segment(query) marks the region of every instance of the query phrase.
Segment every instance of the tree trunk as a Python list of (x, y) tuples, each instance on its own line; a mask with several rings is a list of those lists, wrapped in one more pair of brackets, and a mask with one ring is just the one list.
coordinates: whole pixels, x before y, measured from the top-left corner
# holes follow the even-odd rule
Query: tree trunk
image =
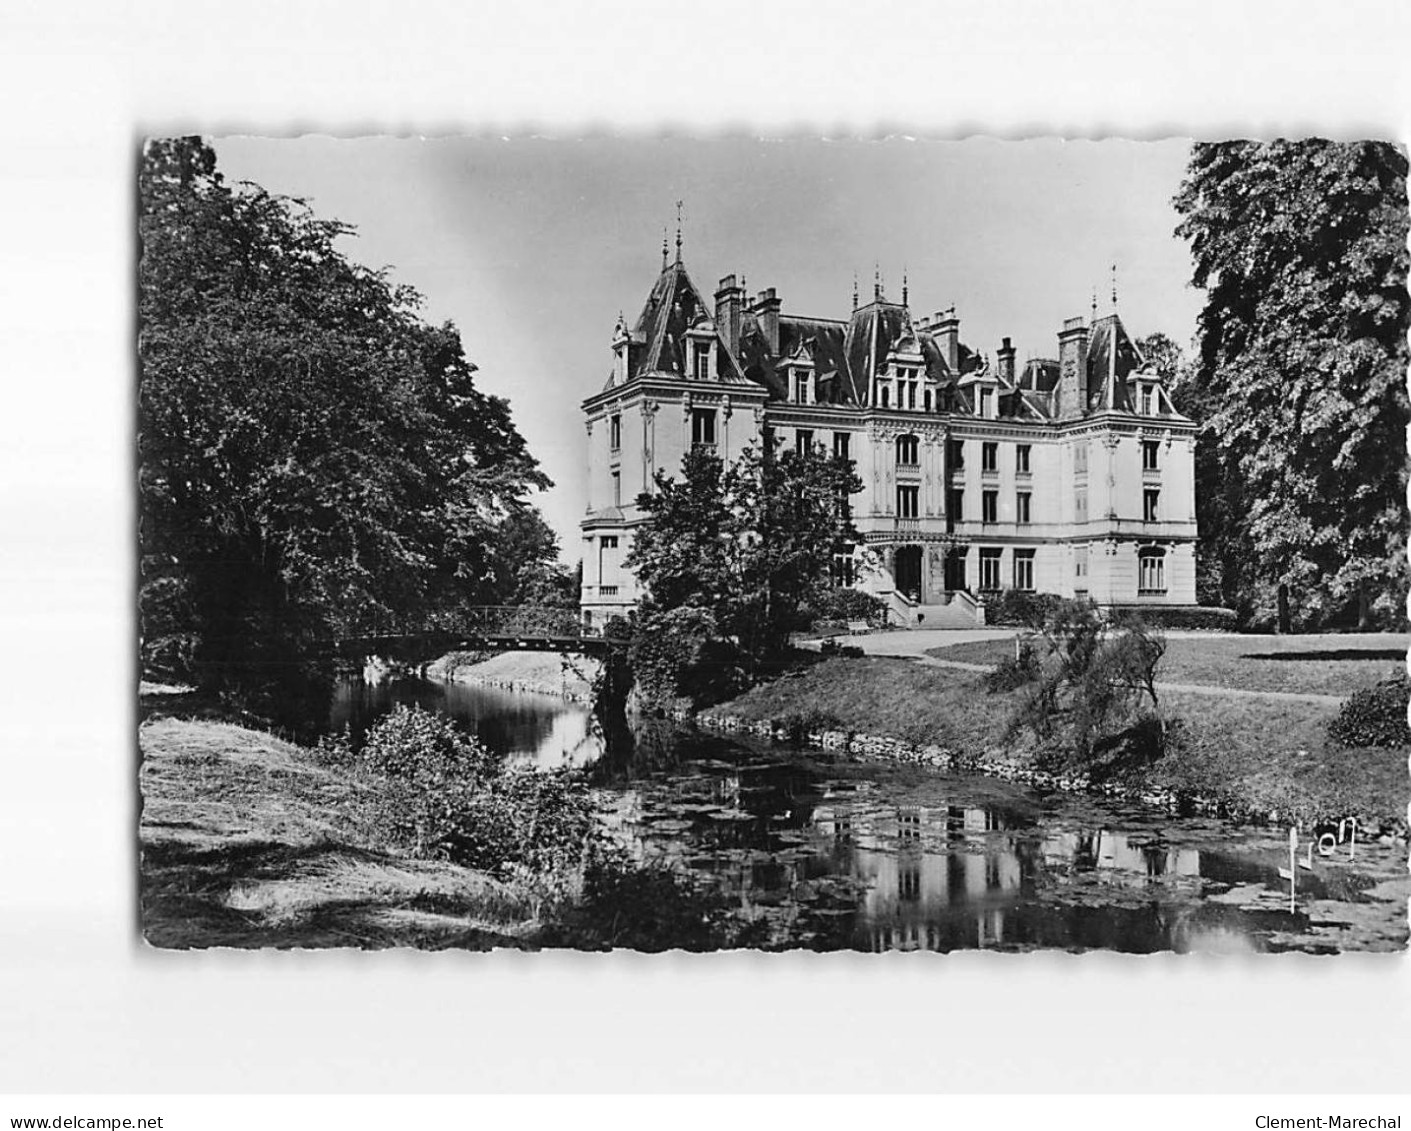
[(1287, 584), (1280, 584), (1278, 588), (1278, 633), (1285, 635), (1290, 634), (1292, 630), (1289, 603), (1289, 592)]
[(1358, 586), (1358, 631), (1367, 631), (1371, 626), (1371, 601), (1365, 583)]

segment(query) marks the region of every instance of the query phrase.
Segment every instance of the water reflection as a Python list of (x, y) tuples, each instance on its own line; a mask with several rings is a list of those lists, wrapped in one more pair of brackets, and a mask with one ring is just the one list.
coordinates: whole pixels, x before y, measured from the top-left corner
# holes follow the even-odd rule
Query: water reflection
[(348, 679), (336, 688), (329, 725), (335, 731), (348, 727), (359, 740), (371, 724), (398, 704), (416, 705), (449, 714), (489, 747), (515, 762), (539, 768), (588, 765), (596, 760), (603, 750), (603, 739), (587, 709), (554, 696), (504, 690), (492, 687), (402, 678), (368, 682)]
[[(1078, 821), (1062, 810), (1097, 810), (1087, 799), (1047, 801), (1027, 790), (978, 779), (933, 775), (921, 786), (882, 766), (850, 767), (801, 752), (785, 762), (772, 753), (717, 742), (716, 757), (684, 761), (673, 775), (656, 774), (625, 787), (611, 819), (640, 857), (666, 857), (708, 876), (773, 926), (772, 945), (824, 949), (1101, 948), (1137, 952), (1202, 949), (1260, 949), (1269, 932), (1306, 927), (1306, 919), (1282, 906), (1276, 868), (1262, 857), (1165, 843), (1156, 814), (1145, 818), (1149, 828), (1125, 831)], [(1238, 884), (1262, 886), (1250, 899), (1223, 905), (1208, 900)], [(967, 795), (978, 789), (992, 794), (982, 800)]]
[[(493, 748), (533, 766), (582, 765), (597, 790), (605, 825), (637, 860), (668, 860), (724, 891), (746, 919), (761, 926), (766, 946), (876, 951), (973, 949), (1258, 950), (1310, 928), (1302, 905), (1292, 914), (1278, 869), (1287, 851), (1281, 836), (1109, 806), (1093, 798), (1039, 791), (982, 777), (938, 774), (731, 739), (661, 720), (637, 720), (630, 733), (603, 735), (584, 708), (552, 697), (414, 680), (348, 684), (341, 689), (331, 722), (361, 730), (397, 702), (414, 703), (449, 712)], [(1359, 900), (1355, 875), (1300, 873), (1300, 899)]]

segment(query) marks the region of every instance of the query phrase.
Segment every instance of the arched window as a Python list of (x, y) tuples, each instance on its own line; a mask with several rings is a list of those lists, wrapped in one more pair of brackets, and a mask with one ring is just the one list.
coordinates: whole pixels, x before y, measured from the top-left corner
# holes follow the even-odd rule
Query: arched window
[(896, 457), (898, 465), (907, 466), (917, 466), (919, 462), (919, 441), (917, 436), (913, 434), (904, 434), (897, 437), (896, 442)]

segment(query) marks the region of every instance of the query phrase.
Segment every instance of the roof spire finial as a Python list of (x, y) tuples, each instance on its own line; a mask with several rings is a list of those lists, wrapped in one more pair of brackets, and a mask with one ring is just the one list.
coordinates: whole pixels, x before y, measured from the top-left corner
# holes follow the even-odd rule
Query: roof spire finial
[(1096, 287), (1095, 284), (1092, 288), (1091, 307), (1091, 316), (1090, 321), (1095, 322), (1097, 318), (1097, 296)]
[(677, 216), (676, 239), (676, 262), (681, 264), (682, 258), (682, 215), (683, 201), (679, 199), (676, 203)]
[(853, 274), (852, 307), (853, 311), (858, 310), (859, 302), (858, 275), (855, 268)]
[(1118, 300), (1117, 283), (1117, 266), (1114, 262), (1111, 269), (1112, 273), (1112, 306), (1115, 313)]
[(880, 270), (880, 266), (878, 262), (874, 260), (874, 301), (880, 301), (882, 293)]
[(904, 265), (903, 276), (902, 305), (905, 307), (909, 305), (909, 291), (908, 270)]
[(663, 225), (662, 258), (662, 270), (665, 271), (668, 265), (668, 236), (667, 227)]

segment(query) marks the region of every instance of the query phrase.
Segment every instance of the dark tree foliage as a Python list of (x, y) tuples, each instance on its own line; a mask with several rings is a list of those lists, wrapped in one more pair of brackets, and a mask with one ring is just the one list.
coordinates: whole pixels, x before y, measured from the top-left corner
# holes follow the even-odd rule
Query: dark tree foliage
[(1411, 320), (1407, 291), (1407, 159), (1398, 148), (1379, 142), (1338, 143), (1318, 140), (1197, 144), (1174, 205), (1184, 218), (1177, 231), (1192, 244), (1195, 284), (1208, 292), (1199, 327), (1199, 358), (1180, 407), (1201, 422), (1197, 492), (1200, 522), (1214, 556), (1222, 602), (1258, 622), (1272, 618), (1276, 592), (1291, 595), (1292, 615), (1309, 627), (1333, 624), (1354, 613), (1361, 624), (1400, 617), (1406, 582), (1405, 539), (1406, 333)]
[(856, 540), (845, 500), (862, 487), (850, 461), (828, 456), (820, 448), (808, 453), (747, 450), (730, 466), (705, 451), (693, 451), (684, 458), (680, 480), (657, 473), (654, 492), (640, 496), (637, 503), (649, 518), (637, 532), (628, 562), (646, 588), (641, 631), (649, 631), (651, 617), (681, 609), (699, 610), (712, 626), (711, 635), (734, 643), (746, 674), (753, 679), (761, 664), (785, 651), (805, 599), (828, 577), (833, 555)]
[(228, 186), (216, 168), (215, 154), (198, 138), (150, 142), (139, 173), (139, 500), (144, 664), (240, 695), (254, 708), (278, 716), (308, 711), (300, 691), (317, 692), (327, 680), (327, 666), (310, 659), (325, 639), (493, 596), (496, 533), (506, 517), (520, 511), (526, 491), (548, 485), (511, 420), (507, 403), (477, 390), (456, 329), (421, 321), (418, 294), (346, 259), (334, 244), (352, 229), (252, 185)]

